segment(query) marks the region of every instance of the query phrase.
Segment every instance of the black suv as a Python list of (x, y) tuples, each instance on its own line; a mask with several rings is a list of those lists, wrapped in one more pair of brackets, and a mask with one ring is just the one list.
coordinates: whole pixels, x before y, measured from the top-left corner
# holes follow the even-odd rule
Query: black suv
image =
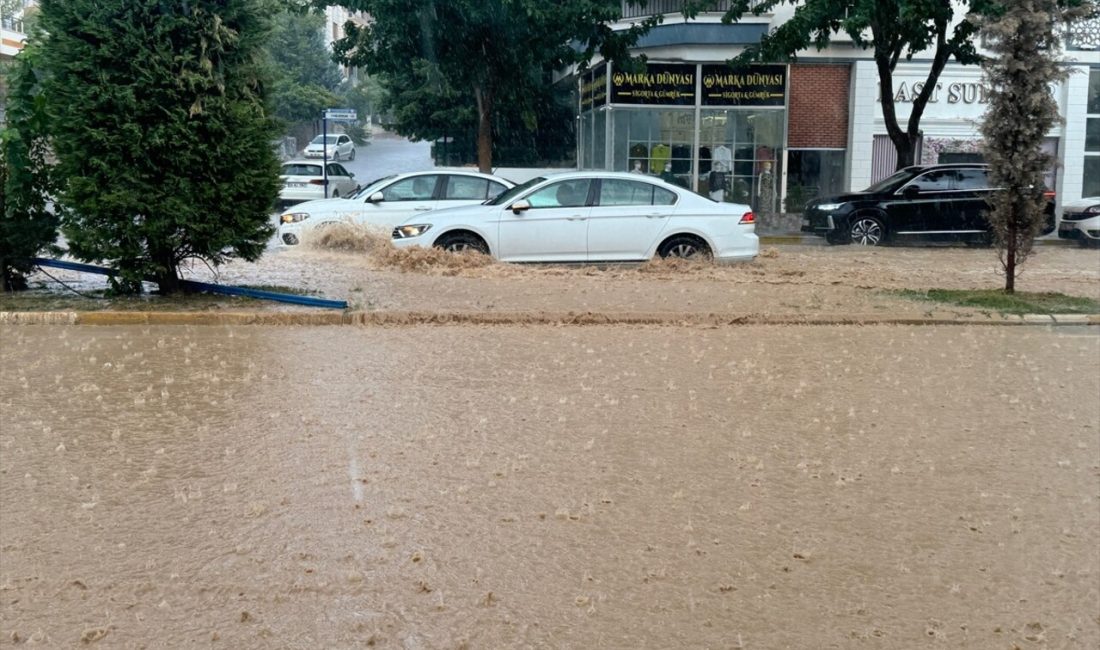
[[(985, 217), (987, 206), (986, 199), (995, 189), (991, 188), (987, 177), (988, 165), (959, 163), (905, 168), (861, 192), (816, 199), (805, 207), (802, 231), (824, 236), (829, 244), (853, 243), (870, 246), (910, 238), (946, 240), (961, 240), (969, 244), (988, 245), (991, 241), (990, 227)], [(1047, 221), (1043, 234), (1053, 231), (1054, 217), (1053, 193), (1048, 193)]]

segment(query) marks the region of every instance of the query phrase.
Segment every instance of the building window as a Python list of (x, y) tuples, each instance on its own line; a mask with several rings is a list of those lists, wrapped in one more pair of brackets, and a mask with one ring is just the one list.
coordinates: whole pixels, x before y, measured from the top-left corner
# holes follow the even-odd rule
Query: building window
[(815, 198), (837, 194), (844, 191), (846, 149), (791, 149), (788, 154), (788, 179), (786, 208), (787, 212), (800, 212), (806, 203)]
[(612, 169), (618, 171), (636, 171), (660, 177), (668, 181), (688, 188), (692, 187), (692, 149), (694, 137), (694, 112), (690, 109), (626, 108), (616, 108), (614, 112)]
[(1088, 91), (1085, 145), (1085, 157), (1083, 166), (1082, 189), (1082, 197), (1100, 196), (1100, 68), (1093, 68), (1090, 70)]

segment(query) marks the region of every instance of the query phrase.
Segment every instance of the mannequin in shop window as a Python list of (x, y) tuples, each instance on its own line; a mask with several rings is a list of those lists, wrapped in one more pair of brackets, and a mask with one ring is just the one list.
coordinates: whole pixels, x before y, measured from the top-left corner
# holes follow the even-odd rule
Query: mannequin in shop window
[(644, 174), (646, 173), (642, 165), (642, 160), (634, 160), (631, 168), (628, 173), (639, 174)]
[(772, 162), (766, 161), (761, 164), (761, 171), (757, 180), (757, 189), (758, 201), (757, 212), (762, 215), (770, 214), (774, 211), (775, 195), (775, 179), (772, 170)]
[(708, 176), (708, 193), (710, 198), (719, 202), (724, 202), (726, 193), (729, 186), (729, 171), (726, 167), (725, 163), (715, 160)]

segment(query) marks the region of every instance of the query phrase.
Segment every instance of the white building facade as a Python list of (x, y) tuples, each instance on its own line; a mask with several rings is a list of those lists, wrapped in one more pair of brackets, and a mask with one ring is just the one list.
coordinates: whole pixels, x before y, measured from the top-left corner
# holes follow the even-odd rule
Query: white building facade
[[(714, 93), (722, 63), (794, 15), (794, 6), (780, 5), (770, 14), (745, 16), (741, 22), (723, 26), (720, 19), (727, 2), (715, 2), (715, 10), (687, 22), (680, 13), (681, 1), (651, 0), (645, 10), (624, 3), (622, 28), (643, 14), (663, 12), (665, 21), (640, 41), (635, 53), (645, 53), (655, 74), (636, 80), (596, 61), (591, 72), (579, 80), (578, 166), (626, 171), (640, 159), (649, 173), (661, 173), (670, 161), (676, 182), (709, 195), (717, 184), (736, 188), (738, 201), (750, 197), (755, 207), (768, 211), (796, 212), (812, 196), (862, 189), (895, 171), (897, 157), (885, 127), (879, 97), (879, 78), (870, 50), (857, 49), (845, 35), (836, 36), (828, 48), (801, 52), (794, 63), (754, 68), (762, 74), (737, 80), (739, 93)], [(1051, 87), (1063, 121), (1051, 130), (1043, 146), (1056, 161), (1047, 176), (1047, 185), (1056, 192), (1058, 204), (1100, 194), (1100, 20), (1076, 24), (1066, 38), (1063, 58), (1069, 78)], [(946, 66), (922, 117), (918, 163), (980, 161), (980, 125), (989, 94), (980, 67), (951, 63)], [(897, 64), (893, 92), (900, 125), (905, 130), (914, 97), (927, 77), (931, 61), (930, 51)], [(733, 150), (731, 164), (725, 165), (725, 149)], [(714, 157), (720, 146), (723, 159)]]

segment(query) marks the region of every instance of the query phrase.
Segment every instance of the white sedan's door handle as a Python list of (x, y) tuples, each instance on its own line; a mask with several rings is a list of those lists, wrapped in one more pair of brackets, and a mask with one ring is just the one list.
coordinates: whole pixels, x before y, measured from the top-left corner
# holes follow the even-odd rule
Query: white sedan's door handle
[(416, 211), (429, 211), (433, 209), (429, 206), (418, 206), (413, 209)]
[(586, 218), (579, 215), (575, 215), (567, 218), (568, 221), (582, 221), (586, 220)]

